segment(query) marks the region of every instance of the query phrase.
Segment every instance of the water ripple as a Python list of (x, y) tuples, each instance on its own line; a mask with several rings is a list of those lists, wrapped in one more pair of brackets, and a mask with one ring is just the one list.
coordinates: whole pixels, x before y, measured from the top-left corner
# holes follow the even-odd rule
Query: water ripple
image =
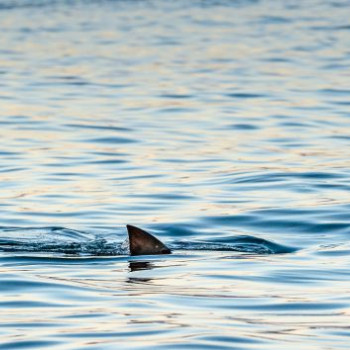
[[(303, 350), (348, 348), (350, 191), (349, 46), (349, 4), (348, 0), (288, 2), (249, 0), (142, 1), (106, 0), (4, 0), (0, 2), (0, 72), (1, 78), (0, 157), (0, 270), (2, 293), (0, 300), (0, 348), (120, 349), (277, 349), (286, 348)], [(127, 222), (147, 229), (172, 247), (173, 255), (129, 257), (125, 240)]]

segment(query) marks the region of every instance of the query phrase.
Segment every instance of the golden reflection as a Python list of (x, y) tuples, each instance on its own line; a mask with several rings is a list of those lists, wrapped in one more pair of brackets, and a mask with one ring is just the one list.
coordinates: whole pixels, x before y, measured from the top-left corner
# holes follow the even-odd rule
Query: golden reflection
[[(201, 233), (213, 240), (247, 232), (283, 244), (287, 241), (297, 242), (301, 249), (293, 254), (253, 255), (224, 252), (183, 251), (168, 257), (138, 261), (125, 256), (103, 257), (32, 256), (32, 252), (16, 255), (0, 251), (0, 282), (1, 340), (4, 349), (24, 347), (99, 348), (221, 348), (292, 349), (349, 348), (349, 255), (347, 251), (349, 194), (349, 47), (348, 4), (344, 1), (316, 1), (311, 11), (307, 2), (221, 1), (178, 2), (96, 1), (8, 1), (0, 3), (1, 150), (0, 181), (1, 233), (5, 242), (9, 235), (5, 228), (12, 226), (28, 227), (61, 225), (107, 232), (113, 239), (114, 229), (126, 223), (158, 223), (174, 241), (181, 235), (196, 240)], [(274, 208), (287, 210), (285, 215), (261, 211)], [(190, 228), (181, 232), (181, 224)]]

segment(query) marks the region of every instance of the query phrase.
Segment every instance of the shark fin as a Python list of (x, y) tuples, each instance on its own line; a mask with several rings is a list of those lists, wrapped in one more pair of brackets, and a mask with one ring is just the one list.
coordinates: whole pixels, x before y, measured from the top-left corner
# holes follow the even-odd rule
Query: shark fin
[(171, 250), (155, 237), (147, 232), (137, 227), (130, 225), (126, 225), (128, 233), (129, 239), (129, 243), (130, 255), (143, 255), (164, 254), (170, 254)]

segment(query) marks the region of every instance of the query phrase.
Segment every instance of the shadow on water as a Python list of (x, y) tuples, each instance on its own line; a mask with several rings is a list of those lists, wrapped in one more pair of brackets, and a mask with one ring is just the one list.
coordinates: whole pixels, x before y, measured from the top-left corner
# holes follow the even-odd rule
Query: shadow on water
[(155, 265), (147, 261), (130, 261), (129, 264), (129, 268), (130, 272), (140, 271), (145, 270), (149, 270), (155, 268)]

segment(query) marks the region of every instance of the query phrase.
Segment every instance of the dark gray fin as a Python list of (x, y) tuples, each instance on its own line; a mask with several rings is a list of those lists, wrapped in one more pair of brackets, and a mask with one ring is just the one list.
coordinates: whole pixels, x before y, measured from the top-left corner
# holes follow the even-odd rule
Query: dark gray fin
[(147, 232), (141, 229), (131, 225), (126, 225), (128, 231), (130, 255), (142, 255), (165, 254), (170, 254), (171, 250), (155, 237)]

